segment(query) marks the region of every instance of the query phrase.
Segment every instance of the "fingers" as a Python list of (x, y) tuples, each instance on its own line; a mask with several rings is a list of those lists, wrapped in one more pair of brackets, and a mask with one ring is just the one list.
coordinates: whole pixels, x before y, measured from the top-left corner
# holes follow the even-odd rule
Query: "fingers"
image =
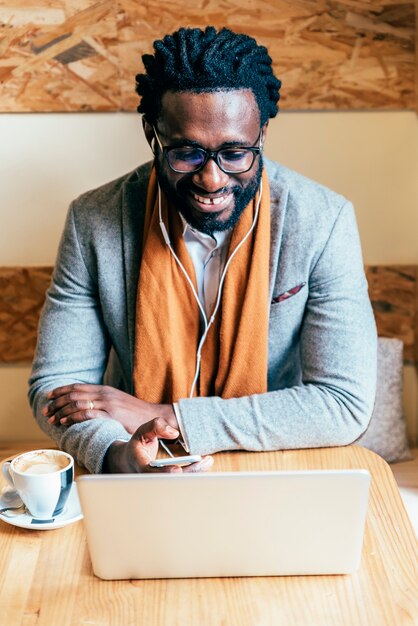
[(142, 467), (142, 473), (165, 474), (182, 474), (185, 468), (183, 468), (177, 465), (164, 467), (160, 468), (153, 467), (148, 464), (143, 466)]
[(43, 411), (44, 416), (48, 417), (48, 422), (54, 424), (60, 423), (63, 424), (68, 423), (72, 420), (78, 422), (99, 417), (108, 416), (106, 412), (100, 409), (97, 402), (93, 403), (89, 400), (74, 400), (60, 408), (55, 406), (51, 407), (45, 407)]
[(180, 434), (178, 430), (171, 427), (168, 423), (165, 418), (158, 417), (140, 426), (135, 432), (132, 437), (132, 440), (138, 442), (142, 445), (146, 445), (160, 438), (170, 439), (174, 439), (178, 438)]
[(100, 385), (95, 385), (76, 383), (69, 385), (59, 387), (49, 392), (47, 396), (49, 403), (43, 410), (43, 415), (48, 418), (48, 422), (52, 424), (58, 424), (69, 425), (97, 417), (109, 417), (104, 410), (105, 406), (101, 399), (108, 388)]
[(73, 413), (66, 417), (60, 417), (58, 414), (51, 417), (47, 420), (50, 424), (69, 426), (78, 423), (91, 420), (97, 418), (105, 418), (109, 419), (109, 415), (107, 412), (98, 410), (88, 410), (84, 411), (80, 411)]
[(108, 413), (104, 410), (102, 410), (99, 402), (97, 401), (79, 399), (69, 401), (60, 408), (54, 404), (44, 408), (43, 413), (45, 417), (49, 417), (47, 421), (51, 424), (71, 425), (73, 423), (77, 423), (91, 419), (102, 417), (109, 417)]
[(48, 392), (47, 395), (48, 400), (53, 400), (67, 394), (74, 392), (82, 392), (92, 394), (98, 394), (103, 389), (103, 385), (97, 385), (81, 383), (75, 383), (69, 385), (58, 387)]
[(142, 472), (147, 473), (166, 473), (170, 474), (191, 473), (199, 473), (209, 471), (213, 465), (214, 461), (213, 457), (207, 456), (200, 461), (183, 467), (176, 465), (159, 468), (153, 467), (149, 465), (143, 466)]
[(59, 415), (58, 419), (66, 416), (81, 410), (102, 409), (102, 402), (90, 392), (88, 393), (77, 391), (72, 391), (54, 400), (50, 401), (48, 405), (43, 409), (43, 413), (46, 417), (54, 415)]
[(151, 460), (155, 458), (158, 450), (158, 441), (147, 446), (140, 445), (131, 438), (128, 442), (115, 441), (108, 449), (105, 458), (105, 471), (109, 473), (158, 473), (171, 474), (182, 473), (182, 468), (178, 466), (159, 468), (154, 468), (149, 465)]
[(150, 466), (150, 462), (156, 458), (159, 446), (159, 438), (171, 439), (175, 439), (179, 436), (179, 432), (168, 424), (165, 418), (160, 417), (152, 420), (142, 425), (135, 431), (127, 445), (126, 450), (129, 463), (131, 467), (136, 467), (135, 471), (150, 473), (181, 473), (182, 469), (178, 466), (170, 466), (162, 468), (155, 468)]
[(210, 470), (214, 463), (213, 457), (209, 456), (204, 456), (202, 460), (196, 463), (193, 463), (187, 466), (183, 467), (183, 473), (192, 473), (205, 472)]
[[(111, 417), (119, 420), (122, 409), (124, 417), (130, 410), (132, 414), (132, 407), (128, 404), (134, 400), (130, 395), (105, 385), (94, 385), (79, 383), (58, 387), (47, 394), (48, 405), (42, 409), (43, 414), (51, 424), (63, 424), (68, 425), (96, 417)], [(136, 419), (133, 419), (132, 430), (130, 424), (122, 423), (129, 432), (133, 432), (136, 426)], [(133, 412), (134, 418), (138, 416)]]
[(167, 425), (164, 418), (157, 418), (137, 428), (130, 440), (125, 442), (115, 441), (109, 448), (106, 455), (106, 471), (113, 473), (138, 473), (171, 474), (202, 472), (208, 471), (212, 466), (215, 460), (210, 456), (205, 456), (198, 462), (185, 467), (181, 467), (177, 465), (165, 466), (161, 468), (151, 467), (150, 463), (156, 458), (159, 448), (159, 437), (169, 438), (171, 436), (177, 437), (179, 432)]

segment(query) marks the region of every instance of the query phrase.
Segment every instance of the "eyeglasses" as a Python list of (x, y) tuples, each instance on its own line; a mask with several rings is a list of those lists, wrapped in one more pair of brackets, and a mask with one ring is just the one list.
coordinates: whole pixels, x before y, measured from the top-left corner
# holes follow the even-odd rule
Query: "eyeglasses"
[(191, 173), (196, 172), (203, 168), (209, 159), (212, 158), (224, 173), (233, 173), (238, 174), (247, 172), (252, 168), (255, 159), (257, 155), (261, 154), (262, 150), (261, 129), (257, 140), (258, 146), (232, 147), (211, 151), (200, 147), (188, 146), (173, 147), (171, 146), (163, 146), (154, 125), (153, 127), (154, 133), (160, 148), (164, 155), (170, 168), (175, 172), (180, 173)]

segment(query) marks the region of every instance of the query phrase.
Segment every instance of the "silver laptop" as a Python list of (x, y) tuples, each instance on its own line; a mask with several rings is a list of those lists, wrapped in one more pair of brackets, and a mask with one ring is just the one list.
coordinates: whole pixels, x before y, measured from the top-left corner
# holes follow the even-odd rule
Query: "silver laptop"
[(336, 574), (352, 573), (359, 567), (367, 507), (370, 474), (365, 470), (238, 472), (172, 475), (88, 475), (78, 478), (77, 483), (94, 573), (102, 579), (121, 579)]

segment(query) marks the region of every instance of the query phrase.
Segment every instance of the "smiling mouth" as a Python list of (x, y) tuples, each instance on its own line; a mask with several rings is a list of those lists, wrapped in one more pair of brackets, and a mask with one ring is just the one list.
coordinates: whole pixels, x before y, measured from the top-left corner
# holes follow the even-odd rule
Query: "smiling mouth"
[(191, 191), (191, 196), (194, 201), (199, 204), (209, 208), (211, 207), (215, 207), (219, 210), (221, 210), (227, 206), (233, 196), (232, 192), (227, 193), (220, 196), (214, 197), (209, 197), (201, 196), (192, 192)]

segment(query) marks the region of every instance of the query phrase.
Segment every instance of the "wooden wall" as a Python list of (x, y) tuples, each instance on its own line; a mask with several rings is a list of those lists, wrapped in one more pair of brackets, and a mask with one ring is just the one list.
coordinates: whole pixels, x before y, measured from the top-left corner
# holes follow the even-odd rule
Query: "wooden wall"
[(140, 55), (151, 51), (154, 40), (183, 26), (226, 26), (236, 31), (250, 34), (269, 48), (277, 75), (283, 80), (281, 108), (303, 110), (328, 109), (413, 109), (415, 105), (414, 70), (415, 13), (413, 1), (377, 0), (208, 0), (168, 0), (102, 0), (95, 3), (89, 0), (0, 0), (0, 111), (9, 112), (39, 111), (102, 111), (135, 110), (138, 101), (134, 89), (134, 76), (141, 68)]
[[(38, 320), (53, 269), (49, 267), (0, 267), (0, 362), (7, 363), (28, 362), (32, 360), (36, 341)], [(418, 364), (418, 266), (400, 266), (367, 266), (366, 273), (369, 284), (369, 291), (376, 320), (379, 336), (396, 337), (404, 341), (404, 350), (405, 364)]]
[(5, 267), (0, 269), (0, 362), (6, 363), (21, 362), (28, 362), (32, 360), (37, 338), (37, 330), (40, 314), (45, 298), (45, 294), (51, 279), (52, 267)]

